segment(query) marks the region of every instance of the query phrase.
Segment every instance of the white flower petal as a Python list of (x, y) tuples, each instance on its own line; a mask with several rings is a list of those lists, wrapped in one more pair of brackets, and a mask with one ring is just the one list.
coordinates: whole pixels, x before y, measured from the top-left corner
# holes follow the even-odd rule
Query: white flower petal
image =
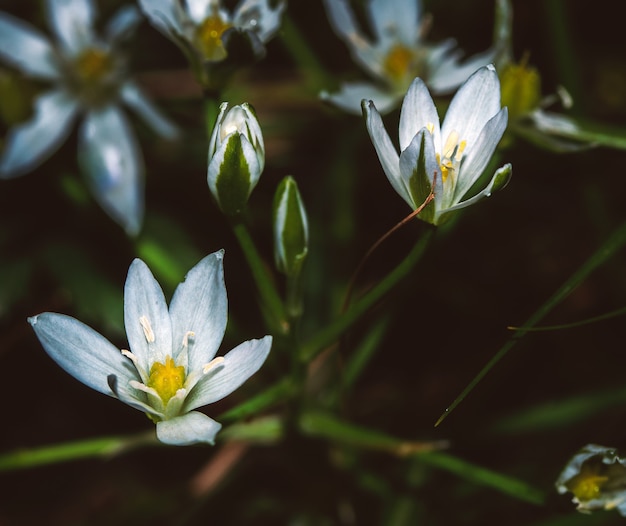
[(43, 313), (28, 319), (45, 350), (58, 365), (81, 382), (95, 390), (113, 397), (106, 376), (113, 374), (126, 384), (131, 380), (139, 380), (135, 369), (131, 362), (121, 354), (120, 350), (113, 345), (104, 337), (83, 323), (69, 316), (53, 313)]
[(510, 178), (512, 171), (512, 165), (507, 163), (507, 164), (499, 168), (494, 174), (488, 185), (478, 193), (470, 198), (446, 209), (444, 213), (452, 212), (474, 204), (479, 201), (487, 197), (490, 197), (494, 186), (498, 182), (498, 187), (496, 190), (505, 186)]
[(16, 126), (10, 130), (6, 140), (6, 144), (0, 164), (0, 178), (7, 178), (21, 175), (35, 168), (52, 154), (69, 135), (74, 118), (78, 110), (78, 103), (64, 92), (58, 91), (52, 91), (39, 96), (35, 102), (34, 114), (31, 120)]
[(224, 356), (224, 360), (201, 378), (188, 394), (184, 408), (186, 410), (191, 410), (220, 400), (231, 393), (240, 386), (262, 366), (270, 351), (272, 340), (272, 336), (267, 336), (258, 340), (249, 340), (239, 345)]
[(416, 78), (411, 84), (404, 99), (402, 106), (399, 125), (399, 134), (400, 150), (403, 151), (422, 128), (429, 128), (433, 136), (435, 147), (439, 151), (441, 145), (439, 118), (435, 105), (425, 84), (420, 78)]
[(31, 25), (6, 13), (0, 12), (0, 58), (23, 72), (36, 78), (49, 79), (58, 78), (59, 72), (54, 61), (54, 51), (48, 39)]
[(184, 4), (186, 5), (187, 11), (192, 21), (197, 25), (201, 24), (211, 13), (212, 9), (219, 13), (223, 14), (223, 10), (220, 7), (220, 0), (184, 0)]
[(351, 43), (355, 37), (361, 38), (361, 32), (353, 13), (347, 0), (324, 0), (325, 9), (331, 26), (337, 35), (347, 43)]
[(282, 14), (287, 4), (283, 1), (279, 1), (274, 9), (271, 8), (268, 0), (243, 0), (237, 7), (233, 19), (234, 25), (245, 30), (255, 33), (263, 43), (267, 42), (276, 32), (280, 27)]
[(386, 131), (380, 115), (371, 101), (363, 101), (363, 109), (365, 116), (367, 129), (384, 171), (389, 181), (396, 192), (408, 203), (412, 203), (412, 197), (407, 192), (406, 186), (401, 174), (399, 164), (399, 156)]
[(376, 38), (380, 42), (387, 42), (394, 43), (401, 42), (407, 45), (417, 44), (419, 30), (420, 0), (370, 0), (367, 11), (368, 17)]
[(186, 16), (180, 3), (175, 0), (139, 0), (140, 7), (152, 24), (167, 37), (174, 40), (176, 36), (185, 33), (181, 23)]
[(184, 281), (177, 288), (171, 301), (170, 308), (170, 315), (172, 322), (172, 332), (173, 344), (175, 352), (179, 350), (183, 340), (190, 331), (194, 333), (190, 340), (188, 359), (189, 371), (199, 370), (214, 357), (222, 341), (227, 323), (227, 295), (224, 281), (223, 262), (223, 251), (219, 251), (205, 257), (189, 271)]
[(363, 82), (351, 82), (343, 83), (339, 91), (334, 93), (329, 93), (325, 91), (320, 93), (320, 97), (345, 111), (357, 115), (362, 115), (361, 102), (364, 99), (373, 101), (380, 114), (385, 114), (393, 110), (401, 96), (393, 91), (378, 86), (370, 82), (365, 81)]
[(459, 58), (462, 54), (459, 50), (452, 53), (447, 53), (455, 44), (455, 40), (450, 40), (445, 43), (449, 46), (447, 49), (442, 48), (443, 53), (432, 53), (428, 62), (430, 74), (428, 80), (429, 85), (433, 92), (437, 94), (446, 94), (455, 89), (468, 79), (468, 77), (480, 68), (489, 64), (495, 59), (496, 54), (495, 49), (491, 48), (479, 54), (474, 55), (459, 64)]
[(124, 322), (131, 350), (143, 368), (149, 372), (151, 365), (155, 362), (165, 363), (165, 356), (171, 352), (172, 346), (172, 333), (170, 317), (164, 295), (160, 286), (145, 263), (139, 259), (135, 259), (130, 266), (124, 288)]
[(80, 130), (79, 141), (79, 160), (94, 194), (99, 203), (110, 216), (124, 227), (128, 234), (135, 235), (140, 231), (143, 215), (143, 161), (134, 135), (126, 118), (116, 106), (110, 106), (103, 109), (90, 112)]
[(446, 114), (441, 131), (442, 140), (445, 141), (451, 132), (456, 132), (461, 140), (465, 140), (469, 151), (473, 146), (474, 142), (487, 122), (500, 110), (500, 84), (494, 67), (490, 65), (479, 69), (461, 86), (453, 98)]
[(170, 420), (165, 420), (157, 423), (156, 427), (157, 437), (161, 442), (172, 445), (189, 445), (197, 443), (207, 443), (213, 445), (215, 440), (215, 436), (222, 426), (217, 422), (205, 415), (199, 412), (194, 411)]
[(96, 14), (96, 9), (92, 0), (47, 0), (47, 12), (50, 25), (57, 38), (64, 48), (72, 54), (76, 54), (88, 46), (92, 45), (94, 41), (93, 27)]
[(495, 116), (488, 121), (467, 154), (462, 160), (460, 177), (458, 178), (454, 194), (454, 202), (459, 202), (481, 175), (487, 166), (506, 128), (508, 120), (508, 112), (507, 108), (502, 108)]
[(105, 35), (108, 42), (114, 43), (127, 38), (131, 35), (142, 20), (141, 14), (138, 8), (133, 5), (128, 5), (119, 9), (114, 15), (108, 23), (106, 28)]
[(179, 130), (170, 121), (166, 119), (134, 82), (128, 81), (121, 87), (120, 95), (125, 103), (138, 113), (140, 117), (161, 136), (168, 139), (175, 139), (179, 134)]

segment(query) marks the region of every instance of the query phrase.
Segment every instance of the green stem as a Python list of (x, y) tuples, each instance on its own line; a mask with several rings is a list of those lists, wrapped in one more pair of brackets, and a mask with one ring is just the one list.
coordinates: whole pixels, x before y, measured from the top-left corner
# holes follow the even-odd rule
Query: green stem
[(425, 251), (434, 232), (434, 228), (429, 228), (422, 235), (407, 257), (388, 275), (377, 285), (358, 301), (354, 302), (348, 310), (327, 327), (303, 345), (301, 352), (301, 361), (308, 362), (328, 346), (333, 343), (376, 303), (406, 276), (418, 262)]
[(79, 459), (98, 457), (109, 457), (120, 454), (144, 445), (162, 445), (156, 438), (156, 433), (152, 429), (150, 432), (124, 437), (103, 437), (81, 441), (72, 442), (30, 449), (24, 449), (0, 455), (0, 471), (5, 471), (28, 468)]
[(588, 275), (614, 255), (626, 242), (626, 222), (616, 229), (606, 242), (525, 322), (501, 348), (481, 370), (439, 418), (435, 424), (437, 427), (475, 387), (482, 379), (488, 373), (531, 328), (541, 321), (551, 310), (568, 296)]
[(296, 390), (292, 381), (289, 377), (273, 385), (257, 395), (249, 399), (237, 406), (223, 413), (217, 417), (217, 421), (226, 423), (240, 420), (250, 417), (275, 404), (275, 403), (284, 401), (293, 395)]
[(289, 324), (286, 313), (285, 307), (273, 284), (273, 278), (269, 273), (265, 264), (258, 252), (250, 235), (245, 225), (241, 222), (237, 222), (233, 224), (233, 230), (250, 268), (259, 293), (267, 313), (269, 322), (274, 333), (279, 334), (287, 334), (289, 330)]
[(335, 85), (336, 81), (328, 74), (304, 38), (301, 30), (297, 28), (290, 16), (285, 13), (282, 18), (280, 36), (284, 43), (286, 51), (290, 54), (307, 79), (309, 84), (314, 91), (318, 91), (323, 88)]

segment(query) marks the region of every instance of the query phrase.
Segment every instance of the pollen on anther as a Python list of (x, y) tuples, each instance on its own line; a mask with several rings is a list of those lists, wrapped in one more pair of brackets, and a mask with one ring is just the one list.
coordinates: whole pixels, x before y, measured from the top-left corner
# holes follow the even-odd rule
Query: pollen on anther
[(224, 362), (224, 358), (222, 357), (216, 357), (210, 362), (204, 365), (202, 370), (204, 375), (205, 374), (206, 374), (215, 367), (219, 365), (223, 362)]
[(121, 349), (121, 354), (126, 357), (130, 359), (134, 364), (137, 364), (138, 360), (136, 356), (133, 353), (126, 349)]
[(140, 324), (142, 328), (146, 339), (148, 343), (154, 343), (155, 339), (154, 333), (151, 327), (151, 324), (146, 316), (141, 316), (139, 320)]

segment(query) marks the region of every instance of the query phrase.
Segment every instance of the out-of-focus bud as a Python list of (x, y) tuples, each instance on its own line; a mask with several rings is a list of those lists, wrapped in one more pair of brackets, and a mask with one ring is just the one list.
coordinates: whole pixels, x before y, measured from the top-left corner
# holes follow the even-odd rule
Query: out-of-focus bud
[(527, 65), (527, 60), (525, 57), (519, 64), (509, 63), (500, 70), (500, 80), (502, 93), (501, 98), (502, 105), (508, 107), (509, 119), (513, 120), (528, 114), (541, 106), (541, 79), (538, 71), (534, 68)]
[(235, 216), (242, 212), (253, 189), (256, 185), (264, 168), (265, 150), (261, 129), (252, 107), (246, 103), (228, 109), (228, 102), (221, 105), (209, 144), (207, 178), (209, 187), (221, 210), (228, 216)]
[(276, 266), (279, 271), (289, 276), (294, 276), (299, 273), (308, 251), (308, 224), (306, 212), (295, 180), (291, 176), (287, 176), (280, 183), (275, 194), (273, 206), (273, 220)]

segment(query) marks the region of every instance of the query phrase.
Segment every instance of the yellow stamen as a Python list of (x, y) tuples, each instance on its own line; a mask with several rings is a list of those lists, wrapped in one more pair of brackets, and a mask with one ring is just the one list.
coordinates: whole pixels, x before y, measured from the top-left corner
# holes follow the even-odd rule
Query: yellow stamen
[(592, 471), (583, 469), (580, 474), (577, 475), (567, 483), (568, 488), (575, 496), (581, 502), (592, 500), (600, 496), (602, 487), (608, 480), (608, 476), (602, 476)]
[(196, 40), (200, 50), (208, 60), (215, 61), (221, 60), (225, 58), (227, 53), (222, 41), (222, 34), (233, 25), (225, 21), (216, 12), (205, 19), (196, 29)]
[(383, 63), (383, 67), (386, 73), (394, 80), (400, 80), (408, 73), (414, 60), (414, 55), (411, 49), (398, 44), (391, 48)]
[(156, 361), (151, 367), (147, 386), (153, 388), (161, 398), (165, 405), (175, 395), (177, 391), (183, 387), (185, 379), (185, 368), (182, 366), (177, 366), (171, 357), (167, 355), (165, 364)]
[(142, 328), (146, 339), (148, 343), (152, 343), (155, 341), (155, 337), (149, 321), (146, 316), (141, 316), (139, 320), (140, 324)]
[(207, 374), (209, 371), (223, 362), (224, 362), (224, 358), (222, 357), (217, 357), (212, 360), (212, 361), (208, 363), (203, 366), (203, 374)]

